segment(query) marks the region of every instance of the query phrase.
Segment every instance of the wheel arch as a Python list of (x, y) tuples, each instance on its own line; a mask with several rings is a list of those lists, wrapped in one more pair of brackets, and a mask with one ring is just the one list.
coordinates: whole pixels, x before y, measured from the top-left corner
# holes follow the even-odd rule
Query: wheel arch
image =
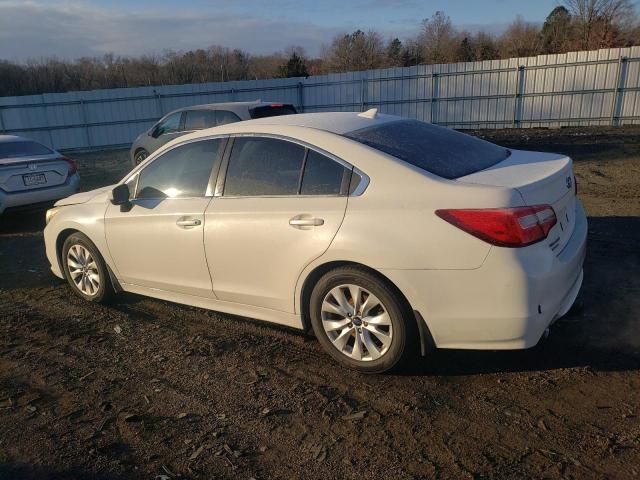
[(412, 321), (415, 321), (420, 337), (420, 349), (423, 356), (429, 351), (435, 348), (435, 344), (427, 323), (423, 316), (413, 308), (406, 296), (394, 282), (381, 272), (364, 264), (358, 262), (343, 260), (336, 260), (323, 263), (314, 267), (306, 276), (303, 281), (299, 296), (299, 309), (302, 325), (306, 333), (311, 331), (311, 324), (309, 306), (311, 294), (314, 287), (320, 278), (327, 272), (336, 268), (348, 266), (354, 266), (360, 268), (377, 277), (391, 287), (394, 292), (403, 304)]
[(56, 238), (55, 247), (56, 259), (58, 263), (58, 266), (63, 275), (65, 276), (62, 259), (62, 250), (64, 243), (68, 237), (78, 232), (88, 238), (98, 251), (102, 257), (106, 266), (113, 287), (116, 292), (123, 290), (118, 280), (111, 267), (107, 258), (90, 235), (78, 228), (68, 227), (59, 232)]
[(58, 233), (56, 240), (55, 247), (56, 257), (60, 271), (63, 272), (62, 250), (64, 243), (68, 237), (75, 233), (84, 233), (79, 230), (75, 228), (65, 228)]

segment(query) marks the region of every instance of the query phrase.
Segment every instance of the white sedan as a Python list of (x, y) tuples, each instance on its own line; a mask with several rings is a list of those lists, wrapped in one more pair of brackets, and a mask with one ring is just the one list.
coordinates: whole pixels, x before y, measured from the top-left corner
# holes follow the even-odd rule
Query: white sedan
[(582, 284), (587, 228), (586, 217), (577, 196), (571, 158), (561, 155), (510, 150), (452, 130), (371, 110), (364, 113), (322, 113), (282, 116), (225, 125), (181, 137), (153, 154), (116, 185), (68, 197), (47, 212), (46, 252), (54, 274), (66, 279), (75, 293), (90, 301), (102, 302), (121, 290), (313, 331), (322, 345), (336, 361), (364, 372), (384, 372), (417, 352), (435, 348), (488, 349), (522, 349), (535, 345), (555, 320), (570, 310)]

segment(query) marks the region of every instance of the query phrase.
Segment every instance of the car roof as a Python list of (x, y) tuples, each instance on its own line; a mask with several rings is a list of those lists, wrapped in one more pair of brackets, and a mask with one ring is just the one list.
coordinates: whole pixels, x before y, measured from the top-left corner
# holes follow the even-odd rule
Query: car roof
[(223, 109), (234, 110), (252, 107), (269, 106), (273, 104), (280, 104), (280, 102), (265, 102), (258, 100), (254, 101), (238, 102), (209, 103), (211, 104), (201, 104), (184, 107), (174, 110), (169, 113), (173, 113), (188, 110), (216, 110)]
[(0, 143), (14, 142), (19, 141), (32, 141), (26, 138), (14, 135), (0, 135)]
[[(406, 120), (406, 118), (392, 115), (382, 114), (370, 111), (364, 113), (354, 112), (333, 112), (309, 113), (268, 117), (241, 122), (243, 129), (249, 128), (253, 125), (288, 126), (310, 128), (321, 130), (341, 135), (353, 131), (384, 124), (390, 122)], [(229, 124), (224, 126), (233, 129), (236, 124)]]

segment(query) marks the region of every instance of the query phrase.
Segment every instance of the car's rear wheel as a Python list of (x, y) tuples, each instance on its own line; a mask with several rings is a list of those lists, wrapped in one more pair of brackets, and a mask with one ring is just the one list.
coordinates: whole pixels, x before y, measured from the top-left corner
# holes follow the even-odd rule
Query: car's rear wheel
[(75, 294), (86, 300), (101, 303), (110, 299), (114, 292), (106, 265), (103, 258), (93, 243), (83, 233), (74, 233), (65, 240), (61, 253), (64, 275)]
[(314, 332), (319, 341), (328, 353), (341, 364), (365, 373), (377, 373), (389, 370), (413, 353), (415, 321), (409, 317), (408, 310), (396, 291), (383, 279), (363, 268), (357, 267), (341, 267), (330, 271), (320, 278), (312, 292), (309, 305), (311, 321)]
[(134, 167), (138, 165), (144, 161), (149, 155), (147, 151), (143, 149), (139, 149), (135, 154), (134, 157)]

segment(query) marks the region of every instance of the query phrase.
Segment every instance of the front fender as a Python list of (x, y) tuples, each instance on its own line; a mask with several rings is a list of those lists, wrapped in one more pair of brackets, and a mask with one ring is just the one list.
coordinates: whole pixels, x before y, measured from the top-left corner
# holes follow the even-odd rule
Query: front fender
[(106, 264), (118, 278), (118, 273), (106, 243), (104, 216), (106, 209), (106, 204), (87, 203), (60, 207), (59, 211), (44, 229), (44, 239), (46, 255), (53, 273), (60, 278), (65, 278), (61, 268), (60, 249), (63, 239), (74, 232), (79, 232), (87, 236), (94, 244), (104, 259)]

